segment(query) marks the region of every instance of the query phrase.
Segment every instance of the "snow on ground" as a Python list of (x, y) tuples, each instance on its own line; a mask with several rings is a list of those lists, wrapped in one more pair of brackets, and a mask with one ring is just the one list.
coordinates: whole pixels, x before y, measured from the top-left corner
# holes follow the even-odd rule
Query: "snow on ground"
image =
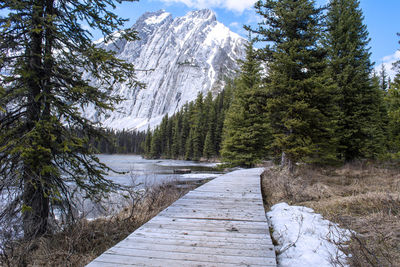
[(166, 161), (160, 160), (160, 162), (156, 164), (159, 166), (170, 167), (182, 167), (197, 166), (213, 168), (217, 167), (220, 163), (216, 163), (200, 162), (189, 161), (177, 160), (164, 160)]
[(223, 174), (209, 173), (193, 173), (189, 174), (185, 174), (181, 175), (181, 178), (184, 180), (188, 180), (193, 179), (197, 180), (198, 179), (206, 179), (215, 178), (222, 175)]
[(341, 266), (348, 266), (345, 254), (339, 250), (337, 244), (343, 244), (348, 241), (351, 234), (349, 230), (339, 228), (338, 225), (323, 219), (321, 215), (316, 213), (310, 208), (299, 206), (290, 206), (286, 203), (280, 203), (273, 206), (267, 214), (268, 221), (270, 226), (273, 230), (272, 237), (276, 240), (278, 244), (275, 248), (277, 255), (278, 266), (293, 267), (307, 266), (308, 267)]

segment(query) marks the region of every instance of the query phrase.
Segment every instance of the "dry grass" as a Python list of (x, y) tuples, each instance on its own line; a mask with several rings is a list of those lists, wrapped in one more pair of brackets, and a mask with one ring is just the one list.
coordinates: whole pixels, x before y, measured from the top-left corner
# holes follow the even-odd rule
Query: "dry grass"
[(15, 246), (0, 258), (0, 266), (84, 266), (109, 248), (113, 246), (149, 220), (190, 190), (198, 186), (194, 184), (187, 184), (183, 186), (178, 186), (174, 183), (169, 183), (150, 188), (142, 198), (132, 207), (125, 208), (121, 213), (114, 217), (109, 219), (98, 219), (94, 221), (83, 220), (72, 226), (57, 234), (45, 237), (29, 242), (16, 242)]
[(293, 205), (301, 205), (313, 208), (316, 212), (321, 213), (324, 217), (356, 232), (351, 241), (346, 253), (351, 254), (350, 262), (351, 266), (400, 266), (400, 173), (398, 168), (388, 167), (382, 167), (377, 165), (364, 163), (354, 163), (338, 168), (332, 168), (326, 169), (306, 166), (302, 166), (292, 174), (274, 167), (263, 174), (262, 184), (266, 208), (283, 201)]

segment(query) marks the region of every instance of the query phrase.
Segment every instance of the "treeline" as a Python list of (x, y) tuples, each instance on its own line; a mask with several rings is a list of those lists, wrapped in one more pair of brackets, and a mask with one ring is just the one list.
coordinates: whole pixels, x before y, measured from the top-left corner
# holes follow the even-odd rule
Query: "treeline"
[(146, 136), (146, 132), (128, 131), (118, 131), (107, 129), (103, 131), (102, 136), (95, 139), (91, 139), (90, 141), (91, 145), (100, 153), (111, 154), (119, 153), (118, 154), (144, 154), (143, 144)]
[(200, 93), (195, 101), (185, 104), (182, 109), (171, 117), (165, 116), (159, 126), (153, 131), (148, 130), (145, 141), (144, 146), (145, 155), (150, 158), (169, 158), (191, 160), (198, 160), (202, 158), (209, 159), (219, 157), (221, 148), (223, 127), (225, 118), (225, 114), (230, 104), (232, 96), (232, 83), (228, 81), (225, 89), (214, 98), (210, 91), (205, 97)]

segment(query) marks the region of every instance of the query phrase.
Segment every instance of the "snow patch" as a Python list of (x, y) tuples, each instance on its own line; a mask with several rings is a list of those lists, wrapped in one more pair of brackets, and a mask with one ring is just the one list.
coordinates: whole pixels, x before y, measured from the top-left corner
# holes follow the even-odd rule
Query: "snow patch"
[(223, 174), (207, 173), (194, 173), (190, 174), (185, 174), (181, 175), (181, 179), (182, 178), (185, 180), (196, 179), (194, 180), (201, 179), (206, 179), (215, 178), (222, 175)]
[(217, 22), (212, 28), (210, 32), (209, 32), (205, 41), (204, 44), (205, 44), (209, 46), (215, 45), (213, 44), (221, 45), (230, 38), (240, 39), (242, 37), (240, 37), (236, 34), (230, 31), (226, 26), (221, 23)]
[(101, 38), (93, 42), (95, 45), (99, 45), (103, 43), (106, 45), (108, 45), (112, 43), (114, 41), (122, 37), (122, 34), (125, 32), (122, 30), (118, 31), (113, 32), (109, 37), (107, 42), (106, 40), (105, 42), (105, 38)]
[(170, 15), (169, 13), (165, 12), (158, 16), (154, 16), (150, 17), (144, 21), (147, 24), (158, 24), (160, 23)]
[(338, 225), (322, 218), (321, 214), (316, 214), (313, 209), (301, 206), (290, 206), (286, 203), (280, 203), (273, 206), (270, 211), (266, 214), (271, 228), (273, 229), (272, 237), (276, 240), (278, 244), (275, 248), (277, 252), (277, 259), (280, 266), (294, 267), (301, 266), (317, 267), (332, 266), (348, 266), (345, 254), (339, 250), (338, 245), (342, 245), (350, 240), (351, 231), (345, 229), (341, 229)]
[(156, 165), (160, 166), (171, 167), (171, 166), (176, 167), (182, 167), (197, 166), (213, 168), (217, 167), (220, 164), (218, 163), (214, 163), (196, 162), (192, 161), (174, 160), (169, 160), (165, 161), (161, 161)]

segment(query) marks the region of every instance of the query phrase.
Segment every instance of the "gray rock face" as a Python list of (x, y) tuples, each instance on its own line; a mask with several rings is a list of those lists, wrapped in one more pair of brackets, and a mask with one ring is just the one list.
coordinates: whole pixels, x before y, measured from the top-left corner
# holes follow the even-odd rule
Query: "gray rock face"
[(114, 43), (106, 43), (101, 40), (97, 42), (99, 46), (116, 51), (119, 57), (133, 63), (138, 71), (137, 76), (138, 80), (146, 84), (146, 89), (133, 88), (123, 84), (117, 85), (112, 94), (118, 94), (127, 99), (116, 107), (117, 112), (110, 113), (103, 117), (99, 117), (94, 110), (89, 107), (84, 110), (85, 115), (93, 120), (101, 120), (104, 126), (116, 129), (133, 129), (146, 130), (149, 124), (152, 128), (161, 122), (162, 117), (166, 114), (172, 115), (182, 107), (186, 102), (194, 100), (200, 91), (205, 94), (211, 90), (214, 94), (222, 89), (225, 77), (232, 77), (238, 68), (237, 60), (245, 58), (245, 40), (217, 21), (214, 12), (208, 9), (190, 12), (184, 17), (173, 18), (170, 14), (163, 11), (152, 13), (144, 13), (132, 27), (138, 32), (140, 40), (131, 43), (118, 38)]

